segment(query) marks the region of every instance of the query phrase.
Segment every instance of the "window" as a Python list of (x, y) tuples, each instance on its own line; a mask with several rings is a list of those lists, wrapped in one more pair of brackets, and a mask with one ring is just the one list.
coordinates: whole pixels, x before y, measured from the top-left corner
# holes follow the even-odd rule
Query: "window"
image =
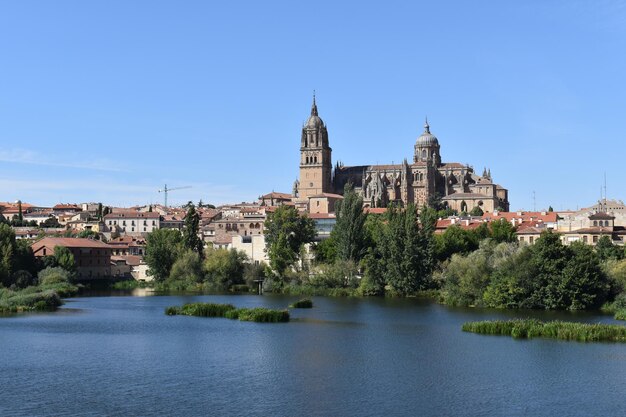
[(131, 230), (133, 233), (135, 230), (135, 229), (133, 226)]
[(144, 233), (146, 231), (146, 227), (144, 227), (143, 229)]
[(154, 220), (152, 222), (153, 227), (154, 226), (156, 225), (156, 224)]
[(607, 221), (609, 220), (605, 221), (605, 226), (608, 227), (609, 227), (609, 221)]
[(593, 236), (593, 243), (597, 243), (598, 239), (598, 236)]
[(124, 226), (126, 226), (126, 221), (124, 220), (122, 224)]
[(593, 221), (593, 226), (597, 226), (597, 221)]
[(587, 236), (583, 236), (583, 241), (584, 243), (588, 243), (588, 238)]
[(529, 243), (532, 244), (533, 244), (534, 240), (534, 237), (532, 236), (530, 237), (529, 238)]

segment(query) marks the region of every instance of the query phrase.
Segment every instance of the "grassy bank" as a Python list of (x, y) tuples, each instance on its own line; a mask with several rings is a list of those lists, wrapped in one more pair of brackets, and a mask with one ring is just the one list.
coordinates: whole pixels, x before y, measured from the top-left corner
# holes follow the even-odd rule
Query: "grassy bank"
[(490, 321), (468, 322), (464, 323), (462, 327), (463, 331), (489, 335), (502, 335), (511, 336), (515, 338), (527, 338), (540, 337), (583, 342), (598, 341), (626, 342), (626, 327), (618, 325), (595, 324), (555, 321), (544, 322), (532, 319), (516, 319), (505, 321)]
[(264, 322), (288, 322), (290, 317), (288, 310), (273, 310), (261, 307), (253, 308), (237, 308), (230, 304), (200, 303), (191, 303), (181, 306), (183, 307), (175, 306), (168, 307), (164, 310), (166, 315), (183, 315), (205, 317), (222, 317), (232, 319), (237, 319), (241, 321)]

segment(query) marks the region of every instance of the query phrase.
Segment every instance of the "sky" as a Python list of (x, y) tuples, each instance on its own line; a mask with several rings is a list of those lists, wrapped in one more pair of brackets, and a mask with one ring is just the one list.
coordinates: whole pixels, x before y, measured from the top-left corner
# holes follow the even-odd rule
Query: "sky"
[(379, 1), (132, 1), (0, 0), (0, 201), (20, 200), (43, 206), (64, 202), (101, 202), (122, 207), (163, 202), (162, 187), (192, 187), (170, 192), (170, 205), (191, 201), (217, 204), (252, 201), (271, 190), (290, 193), (298, 172), (301, 126), (309, 115), (314, 89), (320, 114), (328, 128), (333, 161), (351, 165), (398, 163), (413, 156), (413, 146), (428, 116), (432, 133), (438, 137), (444, 162), (470, 163), (478, 173), (490, 167), (494, 181), (509, 189), (511, 210), (572, 209), (593, 205), (600, 197), (606, 174), (607, 198), (626, 199), (624, 161), (626, 122), (626, 1)]

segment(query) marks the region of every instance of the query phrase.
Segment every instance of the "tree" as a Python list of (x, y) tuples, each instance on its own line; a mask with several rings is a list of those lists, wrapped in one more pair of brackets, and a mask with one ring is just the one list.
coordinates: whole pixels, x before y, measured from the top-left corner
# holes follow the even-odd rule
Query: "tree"
[(184, 220), (183, 235), (183, 240), (185, 247), (197, 253), (201, 258), (203, 255), (204, 246), (202, 240), (199, 236), (200, 217), (193, 204), (190, 200), (187, 205), (188, 209)]
[(548, 212), (553, 212), (554, 210), (552, 206), (550, 206), (549, 205)]
[(358, 196), (354, 190), (351, 183), (347, 183), (344, 188), (344, 199), (337, 203), (336, 214), (336, 223), (331, 233), (332, 241), (336, 246), (336, 252), (339, 259), (344, 260), (350, 260), (357, 262), (364, 256), (366, 248), (366, 235), (364, 226), (367, 216), (364, 212), (363, 207), (363, 201), (362, 197)]
[(269, 215), (265, 223), (265, 227), (264, 231), (266, 239), (266, 244), (271, 267), (278, 275), (282, 276), (287, 268), (293, 265), (301, 256), (301, 249), (304, 244), (312, 242), (316, 235), (315, 226), (313, 220), (305, 216), (301, 216), (298, 212), (296, 208), (292, 206), (282, 205)]
[(97, 213), (96, 213), (98, 220), (102, 221), (103, 217), (103, 207), (102, 203), (98, 203)]
[(169, 277), (169, 281), (183, 281), (189, 283), (198, 283), (203, 281), (204, 275), (201, 258), (197, 252), (187, 249), (177, 259), (172, 266)]
[(61, 224), (59, 223), (57, 218), (53, 216), (51, 216), (39, 225), (43, 228), (57, 228), (61, 227)]
[(234, 285), (243, 284), (244, 280), (243, 276), (245, 268), (245, 262), (247, 258), (243, 252), (232, 249), (230, 250), (208, 248), (204, 262), (204, 267), (208, 281), (212, 283), (217, 289), (226, 290), (230, 289)]
[(498, 219), (500, 220), (490, 222), (490, 234), (492, 239), (497, 242), (516, 242), (517, 240), (515, 227), (511, 223), (505, 219)]
[(476, 234), (471, 231), (463, 229), (459, 226), (455, 224), (447, 228), (443, 234), (436, 235), (435, 240), (435, 249), (436, 257), (440, 262), (450, 258), (454, 254), (467, 254), (479, 248), (479, 242)]
[(20, 225), (23, 221), (23, 216), (22, 205), (21, 200), (18, 200), (18, 220), (20, 223)]
[(13, 270), (13, 259), (16, 247), (15, 231), (8, 225), (3, 223), (0, 226), (0, 281), (6, 286), (10, 286), (12, 282), (10, 281)]
[(600, 237), (595, 247), (596, 252), (601, 260), (604, 261), (610, 259), (618, 260), (623, 259), (624, 255), (624, 251), (620, 247), (613, 244), (611, 238), (607, 235), (605, 235)]
[(484, 213), (480, 206), (477, 205), (471, 210), (469, 214), (472, 216), (481, 217)]
[(169, 277), (171, 269), (181, 250), (182, 242), (182, 237), (179, 231), (174, 229), (158, 229), (147, 235), (146, 242), (146, 250), (144, 259), (148, 267), (148, 273), (153, 276), (156, 281), (164, 281)]
[(75, 262), (74, 256), (68, 248), (64, 246), (54, 246), (54, 256), (57, 265), (70, 273), (74, 272), (76, 267)]

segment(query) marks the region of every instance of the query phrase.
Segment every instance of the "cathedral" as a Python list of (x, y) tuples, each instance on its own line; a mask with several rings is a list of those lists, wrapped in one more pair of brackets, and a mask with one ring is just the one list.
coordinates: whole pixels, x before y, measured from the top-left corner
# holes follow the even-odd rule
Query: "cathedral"
[(509, 211), (508, 190), (493, 182), (490, 170), (484, 169), (482, 175), (477, 175), (471, 166), (455, 162), (442, 162), (439, 142), (436, 136), (432, 135), (427, 119), (424, 128), (424, 132), (416, 139), (413, 156), (410, 162), (406, 159), (400, 164), (345, 166), (338, 162), (333, 169), (331, 158), (332, 151), (326, 126), (319, 116), (314, 95), (310, 114), (302, 129), (300, 155), (300, 178), (294, 183), (293, 196), (295, 201), (308, 202), (310, 198), (343, 193), (345, 184), (351, 183), (357, 193), (363, 197), (364, 205), (368, 207), (386, 207), (390, 202), (403, 206), (412, 202), (420, 207), (427, 203), (431, 197), (439, 197), (444, 206), (462, 212), (468, 212), (479, 206), (483, 212)]

